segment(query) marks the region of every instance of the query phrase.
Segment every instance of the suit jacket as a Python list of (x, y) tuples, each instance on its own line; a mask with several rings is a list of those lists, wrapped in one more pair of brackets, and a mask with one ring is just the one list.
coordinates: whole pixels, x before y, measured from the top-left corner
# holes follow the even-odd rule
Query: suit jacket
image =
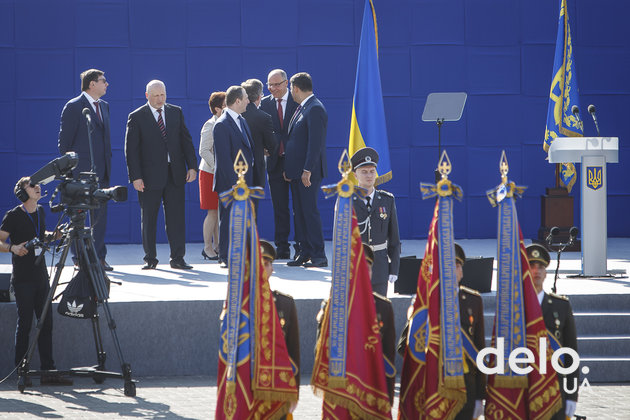
[(288, 127), (291, 119), (298, 105), (293, 99), (291, 94), (289, 92), (286, 103), (282, 104), (284, 108), (284, 113), (283, 124), (281, 125), (277, 110), (277, 102), (273, 96), (271, 95), (264, 97), (261, 102), (260, 109), (269, 114), (272, 118), (273, 125), (276, 142), (276, 147), (272, 152), (270, 149), (270, 155), (267, 159), (267, 171), (272, 172), (276, 167), (278, 160), (280, 144), (282, 144), (286, 153), (286, 149), (288, 138)]
[(254, 185), (264, 187), (266, 178), (266, 169), (264, 150), (268, 150), (271, 155), (276, 147), (276, 141), (274, 137), (272, 118), (268, 113), (257, 108), (255, 104), (249, 103), (246, 110), (241, 116), (247, 121), (254, 143)]
[[(545, 293), (541, 305), (544, 321), (547, 329), (559, 342), (561, 347), (569, 347), (577, 352), (577, 336), (574, 318), (571, 306), (567, 297)], [(567, 389), (573, 389), (575, 380), (579, 383), (579, 369), (576, 369), (573, 373), (567, 376)], [(563, 375), (558, 375), (560, 382), (560, 389), (562, 390), (563, 398), (576, 401), (579, 393), (565, 394), (562, 382)], [(568, 354), (564, 354), (564, 366), (570, 366), (573, 362)]]
[[(214, 142), (215, 162), (214, 191), (221, 193), (229, 189), (236, 184), (238, 177), (234, 170), (234, 162), (239, 150), (241, 150), (249, 168), (244, 178), (249, 186), (253, 185), (254, 160), (252, 147), (245, 135), (239, 128), (233, 119), (226, 110), (216, 122), (213, 129)], [(249, 133), (248, 125), (245, 121), (243, 125), (246, 132)], [(251, 140), (251, 133), (249, 137)]]
[[(480, 294), (477, 291), (460, 285), (459, 296), (460, 318), (462, 330), (471, 339), (478, 351), (485, 348), (485, 339), (483, 307), (483, 301)], [(480, 400), (485, 398), (486, 388), (486, 376), (477, 369), (476, 361), (469, 358), (465, 359), (468, 365), (469, 373), (465, 374), (465, 381), (467, 390), (467, 394), (473, 396), (475, 400)]]
[(125, 143), (125, 153), (130, 182), (142, 178), (147, 189), (160, 189), (165, 187), (168, 179), (169, 164), (167, 160), (170, 156), (170, 168), (175, 185), (182, 186), (186, 184), (186, 174), (188, 169), (197, 169), (197, 159), (191, 136), (185, 124), (183, 113), (180, 107), (169, 104), (164, 105), (165, 124), (167, 135), (164, 139), (148, 103), (129, 114), (127, 125)]
[(99, 105), (102, 117), (102, 121), (98, 118), (89, 101), (82, 93), (81, 95), (68, 101), (62, 110), (58, 140), (58, 149), (62, 155), (70, 151), (78, 152), (79, 162), (73, 173), (75, 177), (81, 172), (89, 172), (91, 167), (90, 152), (88, 140), (88, 131), (86, 119), (82, 114), (83, 108), (89, 108), (91, 117), (90, 130), (92, 138), (95, 171), (99, 179), (107, 183), (111, 174), (111, 162), (110, 119), (109, 106), (107, 102), (100, 100)]
[(290, 179), (300, 179), (304, 169), (310, 171), (312, 177), (321, 178), (326, 177), (326, 137), (328, 116), (325, 109), (321, 102), (313, 95), (298, 113), (288, 128), (289, 132), (289, 138), (285, 150), (285, 174)]
[(386, 249), (374, 250), (374, 260), (372, 274), (372, 284), (386, 283), (390, 274), (397, 275), (399, 271), (401, 246), (395, 201), (395, 197), (390, 193), (382, 190), (376, 190), (373, 197), (373, 201), (370, 212), (362, 199), (353, 196), (353, 205), (361, 234), (362, 242), (374, 247), (387, 243)]
[(216, 115), (213, 115), (210, 119), (205, 122), (201, 130), (200, 139), (199, 154), (201, 158), (199, 169), (209, 173), (214, 174), (215, 169), (214, 150), (213, 128), (216, 121), (218, 119)]

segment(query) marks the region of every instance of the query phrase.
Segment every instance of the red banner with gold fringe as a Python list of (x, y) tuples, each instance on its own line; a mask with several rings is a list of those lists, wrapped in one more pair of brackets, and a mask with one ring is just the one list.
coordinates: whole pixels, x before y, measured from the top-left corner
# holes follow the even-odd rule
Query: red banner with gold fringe
[(347, 317), (347, 351), (345, 384), (341, 387), (329, 382), (330, 328), (331, 304), (327, 305), (322, 324), (321, 332), (316, 349), (316, 354), (311, 383), (316, 394), (322, 394), (324, 398), (322, 419), (391, 419), (391, 408), (386, 380), (382, 348), (368, 268), (363, 253), (363, 249), (356, 217), (353, 210), (352, 220), (350, 278), (348, 288)]
[(435, 419), (446, 420), (454, 418), (466, 401), (466, 388), (450, 388), (445, 386), (442, 362), (441, 335), (441, 313), (439, 267), (438, 218), (439, 200), (437, 200), (421, 267), (410, 323), (408, 342), (405, 351), (402, 370), (398, 419)]

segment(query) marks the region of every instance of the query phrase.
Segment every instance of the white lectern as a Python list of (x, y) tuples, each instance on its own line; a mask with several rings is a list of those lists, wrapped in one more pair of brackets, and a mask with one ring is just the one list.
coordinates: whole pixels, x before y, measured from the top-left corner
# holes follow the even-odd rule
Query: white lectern
[(582, 242), (582, 276), (607, 276), (607, 187), (606, 176), (607, 172), (606, 163), (618, 163), (618, 137), (568, 137), (566, 138), (556, 138), (552, 143), (549, 149), (548, 156), (550, 163), (581, 163), (580, 179), (581, 187), (581, 220)]

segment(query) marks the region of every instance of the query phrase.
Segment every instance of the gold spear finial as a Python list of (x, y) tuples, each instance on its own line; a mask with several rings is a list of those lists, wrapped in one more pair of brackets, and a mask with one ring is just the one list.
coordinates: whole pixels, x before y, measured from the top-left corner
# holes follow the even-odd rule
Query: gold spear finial
[(507, 175), (509, 171), (509, 167), (506, 155), (505, 150), (503, 150), (500, 159), (500, 163), (499, 167), (501, 176), (501, 180), (502, 184), (506, 184), (508, 181)]
[(234, 161), (233, 167), (235, 172), (238, 176), (236, 187), (233, 191), (233, 195), (234, 199), (239, 200), (245, 200), (249, 195), (249, 188), (247, 184), (245, 179), (245, 175), (249, 168), (248, 164), (243, 154), (240, 148)]
[(442, 154), (438, 163), (438, 168), (437, 168), (441, 175), (442, 179), (447, 179), (449, 174), (450, 174), (452, 167), (450, 160), (446, 152), (446, 150), (445, 149), (442, 153)]
[(338, 169), (340, 173), (344, 179), (347, 179), (352, 170), (352, 166), (346, 149), (344, 149), (342, 154), (338, 163)]

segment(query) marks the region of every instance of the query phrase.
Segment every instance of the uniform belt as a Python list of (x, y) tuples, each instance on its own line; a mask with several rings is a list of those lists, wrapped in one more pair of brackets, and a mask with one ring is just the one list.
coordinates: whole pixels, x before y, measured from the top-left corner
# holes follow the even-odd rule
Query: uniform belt
[(374, 245), (370, 245), (370, 247), (374, 252), (387, 249), (387, 241), (386, 241), (383, 243)]

